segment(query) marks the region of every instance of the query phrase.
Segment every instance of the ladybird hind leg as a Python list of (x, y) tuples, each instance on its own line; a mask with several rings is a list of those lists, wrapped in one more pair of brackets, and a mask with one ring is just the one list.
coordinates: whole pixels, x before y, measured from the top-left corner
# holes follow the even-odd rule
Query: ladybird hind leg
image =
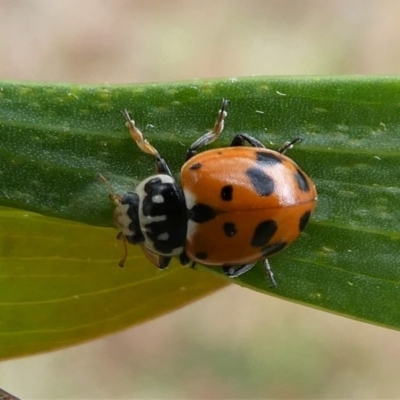
[(129, 130), (130, 134), (132, 138), (138, 146), (144, 153), (149, 154), (155, 157), (156, 161), (156, 169), (157, 173), (166, 174), (172, 176), (171, 171), (166, 161), (160, 155), (156, 148), (151, 145), (144, 137), (141, 131), (137, 128), (134, 120), (130, 116), (127, 110), (124, 110), (122, 113), (126, 121), (126, 125)]
[(270, 281), (271, 285), (271, 288), (273, 288), (277, 287), (277, 284), (275, 280), (274, 275), (270, 266), (268, 259), (265, 259), (261, 262), (263, 262), (264, 271), (266, 275)]
[[(240, 265), (239, 267), (231, 266), (225, 266), (224, 265), (223, 270), (225, 274), (226, 275), (231, 278), (236, 278), (242, 275), (252, 269), (256, 263), (250, 263), (248, 264)], [(271, 288), (275, 288), (277, 285), (272, 271), (269, 263), (268, 259), (263, 259), (263, 264), (264, 270), (271, 284)]]
[(189, 148), (186, 155), (186, 161), (193, 157), (197, 152), (198, 149), (207, 145), (211, 143), (219, 137), (222, 132), (224, 128), (224, 121), (227, 115), (226, 109), (229, 103), (229, 100), (223, 98), (220, 110), (219, 110), (217, 118), (215, 123), (213, 129), (203, 135), (194, 142)]

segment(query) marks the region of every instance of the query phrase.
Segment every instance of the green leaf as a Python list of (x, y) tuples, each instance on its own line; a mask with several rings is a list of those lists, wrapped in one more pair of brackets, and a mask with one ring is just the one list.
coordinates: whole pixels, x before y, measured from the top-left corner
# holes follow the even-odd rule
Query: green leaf
[[(132, 245), (129, 250), (132, 255), (123, 271), (115, 266), (122, 251), (112, 230), (100, 227), (112, 227), (112, 206), (108, 199), (108, 188), (95, 178), (97, 173), (105, 175), (119, 194), (128, 191), (154, 170), (152, 157), (142, 154), (130, 138), (120, 111), (127, 108), (147, 138), (168, 161), (172, 170), (178, 175), (187, 147), (213, 124), (223, 96), (231, 100), (224, 134), (213, 146), (227, 145), (235, 133), (246, 132), (275, 149), (288, 139), (300, 136), (305, 140), (288, 153), (314, 180), (319, 194), (317, 210), (305, 232), (294, 245), (270, 260), (279, 286), (272, 291), (259, 266), (235, 282), (256, 290), (358, 319), (397, 329), (400, 325), (400, 314), (396, 306), (400, 291), (400, 269), (397, 264), (400, 247), (400, 213), (397, 202), (400, 192), (400, 78), (345, 77), (305, 78), (255, 78), (123, 86), (88, 86), (0, 83), (0, 205), (29, 211), (1, 210), (0, 241), (0, 357), (9, 357), (68, 345), (142, 321), (181, 305), (226, 284), (218, 267), (194, 271), (175, 265), (167, 271), (156, 271)], [(55, 220), (38, 216), (32, 212), (61, 219)], [(68, 222), (62, 220), (76, 221), (87, 225)]]
[(203, 271), (195, 271), (176, 265), (167, 272), (160, 271), (144, 260), (138, 249), (134, 248), (124, 270), (118, 267), (117, 262), (122, 250), (111, 230), (45, 217), (29, 212), (0, 208), (1, 234), (0, 303), (0, 359), (24, 355), (71, 345), (129, 327), (176, 309), (224, 286), (225, 282)]

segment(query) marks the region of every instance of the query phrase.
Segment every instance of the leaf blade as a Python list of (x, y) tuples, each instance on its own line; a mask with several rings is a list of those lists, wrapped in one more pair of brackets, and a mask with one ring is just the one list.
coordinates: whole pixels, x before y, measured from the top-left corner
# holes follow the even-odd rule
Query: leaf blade
[[(271, 263), (279, 286), (274, 291), (270, 290), (259, 266), (235, 282), (252, 289), (362, 320), (397, 329), (400, 325), (400, 315), (395, 306), (400, 293), (400, 272), (397, 261), (399, 253), (400, 212), (397, 207), (400, 179), (400, 112), (400, 79), (395, 77), (280, 77), (236, 79), (127, 86), (87, 86), (2, 83), (0, 94), (0, 172), (2, 179), (0, 190), (0, 204), (93, 225), (81, 229), (78, 235), (85, 248), (78, 251), (73, 247), (69, 250), (79, 256), (81, 269), (89, 276), (68, 286), (101, 288), (103, 282), (119, 273), (109, 256), (113, 242), (112, 232), (101, 238), (101, 246), (109, 250), (100, 256), (106, 261), (103, 266), (94, 252), (86, 256), (91, 248), (98, 249), (99, 242), (89, 245), (91, 232), (112, 225), (112, 207), (107, 198), (107, 189), (94, 178), (99, 171), (110, 180), (118, 193), (130, 190), (153, 170), (153, 160), (140, 152), (129, 138), (120, 111), (127, 107), (142, 131), (168, 161), (174, 173), (178, 174), (187, 146), (213, 125), (221, 97), (231, 99), (225, 132), (214, 146), (227, 146), (234, 133), (247, 132), (274, 149), (292, 137), (301, 136), (305, 140), (288, 154), (315, 180), (319, 195), (317, 211), (302, 237), (291, 247), (272, 259)], [(170, 274), (185, 277), (185, 287), (199, 295), (207, 292), (207, 279), (213, 280), (214, 289), (223, 286), (220, 268), (209, 268), (214, 274), (204, 273), (203, 287), (194, 290), (191, 271), (174, 268)], [(5, 224), (0, 225), (3, 263), (0, 273), (9, 270), (18, 271), (9, 255), (9, 241), (7, 233), (16, 224)], [(140, 272), (124, 272), (124, 280), (130, 286), (139, 279)], [(17, 298), (18, 285), (0, 296), (0, 302)], [(19, 248), (29, 242), (28, 228), (20, 228)], [(142, 258), (134, 259), (136, 269), (146, 266), (150, 274), (157, 274)], [(55, 259), (54, 268), (68, 275), (71, 271), (59, 260)], [(21, 285), (18, 290), (26, 297), (38, 296)], [(59, 319), (56, 323), (64, 329), (72, 322)], [(20, 278), (33, 269), (19, 269)], [(89, 269), (85, 257), (98, 267)], [(28, 312), (21, 320), (33, 322)], [(35, 250), (44, 252), (39, 239)], [(129, 304), (122, 288), (120, 297)], [(81, 304), (90, 309), (90, 300)], [(57, 255), (57, 245), (49, 248)], [(155, 293), (163, 289), (155, 284)]]

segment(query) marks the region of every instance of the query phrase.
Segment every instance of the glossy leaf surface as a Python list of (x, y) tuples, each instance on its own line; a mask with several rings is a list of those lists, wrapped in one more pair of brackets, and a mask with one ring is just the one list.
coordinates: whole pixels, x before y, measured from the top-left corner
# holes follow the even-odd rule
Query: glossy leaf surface
[[(270, 260), (279, 286), (272, 291), (259, 266), (235, 282), (250, 288), (366, 321), (394, 328), (400, 326), (400, 312), (396, 309), (400, 293), (400, 269), (398, 263), (400, 248), (400, 212), (397, 205), (400, 192), (400, 80), (395, 78), (257, 78), (127, 86), (83, 86), (4, 83), (0, 86), (0, 205), (28, 211), (2, 209), (0, 223), (0, 284), (0, 357), (10, 357), (72, 344), (137, 323), (178, 307), (225, 284), (219, 269), (193, 271), (174, 265), (168, 272), (155, 271), (138, 251), (130, 249), (131, 258), (123, 271), (115, 266), (121, 251), (113, 230), (100, 228), (112, 226), (111, 207), (106, 186), (95, 179), (99, 171), (110, 180), (116, 192), (132, 190), (136, 183), (154, 170), (153, 161), (131, 142), (120, 111), (127, 108), (145, 135), (167, 160), (177, 177), (187, 148), (197, 137), (213, 125), (222, 96), (231, 100), (224, 134), (212, 147), (227, 145), (235, 133), (246, 132), (275, 149), (288, 139), (301, 135), (303, 142), (287, 153), (313, 178), (319, 193), (317, 211), (303, 235), (293, 246)], [(63, 220), (55, 220), (37, 216), (33, 212)]]

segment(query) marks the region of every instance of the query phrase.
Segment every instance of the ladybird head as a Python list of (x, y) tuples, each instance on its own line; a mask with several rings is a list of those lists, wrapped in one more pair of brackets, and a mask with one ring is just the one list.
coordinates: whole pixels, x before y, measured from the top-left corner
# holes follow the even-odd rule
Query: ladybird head
[(117, 206), (114, 212), (114, 220), (117, 227), (129, 243), (134, 244), (138, 244), (145, 241), (145, 239), (142, 232), (140, 228), (139, 217), (139, 197), (136, 193), (128, 192), (121, 197), (118, 201)]
[(133, 244), (140, 244), (145, 240), (140, 228), (138, 211), (140, 202), (139, 196), (136, 193), (128, 192), (122, 196), (115, 193), (109, 181), (102, 175), (98, 173), (98, 179), (107, 185), (110, 191), (109, 196), (110, 200), (116, 205), (114, 212), (114, 221), (116, 226), (120, 231), (118, 238), (123, 239), (124, 243), (127, 241)]
[(119, 231), (117, 238), (122, 240), (124, 247), (124, 256), (118, 264), (123, 267), (127, 257), (127, 243), (138, 245), (152, 263), (161, 268), (165, 268), (165, 260), (183, 253), (186, 238), (187, 212), (182, 191), (171, 175), (159, 174), (148, 177), (137, 185), (135, 192), (128, 192), (121, 196), (115, 193), (110, 184), (103, 176), (99, 175), (100, 179), (107, 184), (110, 190), (109, 198), (116, 206), (114, 213), (114, 222)]

